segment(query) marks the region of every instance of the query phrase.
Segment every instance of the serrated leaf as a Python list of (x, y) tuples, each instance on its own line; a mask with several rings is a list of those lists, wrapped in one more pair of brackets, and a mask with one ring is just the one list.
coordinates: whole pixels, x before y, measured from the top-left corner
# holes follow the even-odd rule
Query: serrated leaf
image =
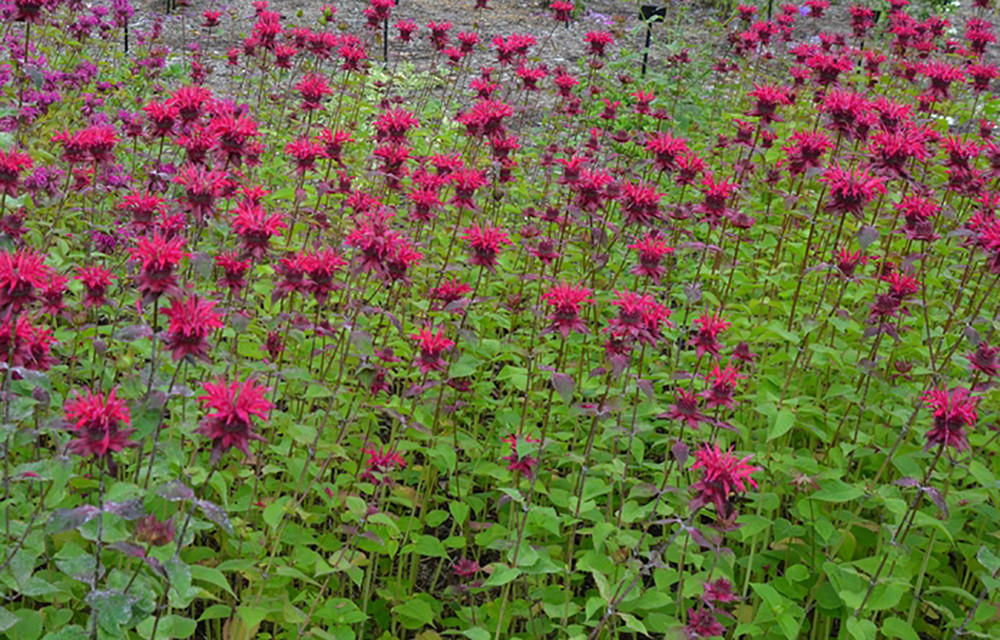
[(209, 520), (218, 525), (229, 535), (233, 535), (234, 531), (226, 510), (221, 506), (213, 503), (207, 500), (198, 500), (196, 503), (203, 513)]
[(50, 517), (46, 525), (46, 531), (50, 534), (60, 533), (77, 528), (88, 522), (100, 513), (99, 509), (91, 505), (82, 505), (82, 506), (70, 509), (56, 509)]
[(222, 589), (235, 597), (235, 595), (228, 581), (222, 572), (215, 568), (198, 565), (191, 565), (190, 568), (192, 579), (209, 583)]
[(484, 587), (493, 587), (502, 586), (516, 579), (522, 573), (519, 569), (500, 563), (495, 563), (493, 571), (489, 578), (481, 584)]
[(553, 372), (551, 375), (551, 383), (563, 402), (568, 403), (572, 401), (575, 389), (575, 382), (572, 376), (562, 373)]
[(192, 489), (188, 487), (181, 481), (176, 480), (159, 487), (154, 491), (157, 495), (169, 501), (173, 502), (193, 499), (195, 495)]
[(793, 427), (795, 422), (795, 414), (786, 407), (777, 412), (774, 422), (771, 427), (768, 434), (767, 441), (771, 441), (781, 437)]
[(407, 601), (392, 608), (392, 612), (396, 615), (403, 627), (410, 629), (417, 629), (431, 624), (434, 619), (434, 612), (429, 603), (421, 597), (414, 597)]
[(864, 492), (861, 488), (843, 482), (838, 479), (828, 479), (821, 482), (821, 488), (817, 491), (811, 494), (811, 498), (824, 502), (832, 502), (836, 503), (854, 500), (862, 496)]
[(889, 617), (882, 622), (881, 633), (888, 638), (898, 638), (902, 640), (919, 640), (919, 636), (910, 624), (899, 618), (895, 617)]

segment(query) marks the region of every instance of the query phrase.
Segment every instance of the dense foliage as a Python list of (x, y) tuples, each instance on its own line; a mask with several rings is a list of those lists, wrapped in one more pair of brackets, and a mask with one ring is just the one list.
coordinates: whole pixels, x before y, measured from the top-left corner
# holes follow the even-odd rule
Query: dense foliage
[[(496, 32), (487, 0), (470, 0), (468, 32), (441, 21), (418, 25), (390, 0), (372, 0), (362, 15), (281, 16), (260, 0), (254, 17), (178, 7), (173, 31), (135, 15), (126, 0), (92, 4), (59, 0), (5, 0), (0, 71), (0, 335), (2, 459), (0, 630), (10, 637), (616, 638), (629, 637), (887, 638), (996, 637), (1000, 578), (997, 390), (1000, 307), (1000, 143), (995, 142), (995, 41), (990, 0), (946, 19), (909, 10), (905, 0), (867, 5), (741, 6), (683, 48), (684, 6), (670, 6), (645, 77), (639, 71), (644, 24), (611, 21), (556, 0), (532, 34)], [(583, 52), (573, 67), (550, 63), (563, 46)]]

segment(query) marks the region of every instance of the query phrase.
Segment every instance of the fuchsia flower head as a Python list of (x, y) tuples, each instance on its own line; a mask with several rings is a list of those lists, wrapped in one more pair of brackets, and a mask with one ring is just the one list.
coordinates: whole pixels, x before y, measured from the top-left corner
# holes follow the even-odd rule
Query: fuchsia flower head
[(566, 0), (556, 0), (550, 4), (550, 8), (553, 12), (553, 19), (557, 22), (568, 23), (571, 19), (571, 14), (575, 8), (573, 3)]
[(88, 390), (85, 395), (76, 394), (74, 399), (67, 401), (65, 408), (66, 419), (70, 422), (77, 437), (70, 441), (67, 447), (68, 452), (85, 457), (106, 457), (127, 447), (138, 446), (128, 438), (135, 430), (127, 427), (130, 423), (130, 411), (123, 401), (116, 396), (117, 389), (112, 389), (106, 397), (102, 392), (94, 393)]
[(32, 159), (28, 155), (13, 149), (8, 153), (0, 149), (0, 193), (11, 196), (17, 196), (18, 182), (22, 172), (27, 169), (30, 169), (33, 165)]
[(752, 456), (736, 457), (731, 450), (723, 452), (717, 444), (710, 446), (704, 443), (695, 453), (696, 460), (691, 470), (703, 469), (702, 478), (691, 487), (695, 490), (695, 495), (689, 507), (696, 509), (714, 503), (719, 520), (728, 520), (734, 511), (731, 499), (739, 493), (743, 493), (752, 488), (757, 488), (757, 484), (751, 476), (762, 469), (748, 464)]
[(778, 161), (778, 167), (786, 166), (791, 176), (797, 176), (809, 169), (818, 168), (822, 166), (820, 159), (824, 153), (834, 147), (833, 143), (823, 132), (801, 131), (795, 131), (789, 139), (791, 144), (781, 147), (786, 153), (786, 158)]
[(722, 319), (718, 314), (709, 315), (705, 313), (694, 321), (699, 327), (695, 335), (689, 343), (696, 347), (696, 354), (699, 358), (706, 353), (715, 358), (719, 357), (721, 346), (717, 340), (718, 335), (730, 327), (731, 323)]
[(971, 396), (969, 390), (963, 387), (957, 387), (951, 390), (936, 387), (927, 392), (922, 398), (933, 411), (934, 426), (927, 434), (927, 448), (949, 446), (958, 451), (967, 450), (969, 446), (966, 428), (974, 427), (978, 417), (976, 408), (981, 398)]
[(586, 325), (580, 317), (580, 306), (585, 303), (592, 303), (591, 291), (584, 287), (575, 287), (566, 283), (562, 283), (553, 287), (542, 295), (548, 304), (555, 309), (549, 318), (552, 322), (546, 331), (557, 331), (566, 339), (574, 331), (581, 333), (588, 333)]
[(157, 233), (153, 235), (138, 238), (136, 247), (131, 248), (132, 258), (140, 261), (141, 270), (136, 279), (140, 291), (146, 301), (151, 301), (165, 293), (177, 292), (177, 281), (173, 270), (187, 254), (183, 251), (184, 237), (178, 236), (169, 239)]
[(222, 454), (234, 447), (249, 456), (249, 440), (265, 441), (265, 438), (254, 432), (253, 416), (265, 421), (272, 404), (264, 397), (269, 388), (260, 385), (252, 378), (242, 382), (235, 380), (229, 384), (221, 378), (214, 382), (203, 384), (205, 394), (197, 398), (205, 408), (213, 410), (202, 421), (196, 432), (212, 440), (212, 462), (217, 462)]
[(670, 310), (657, 302), (651, 295), (645, 294), (641, 295), (627, 290), (615, 292), (618, 297), (610, 304), (619, 308), (618, 315), (610, 321), (604, 332), (611, 334), (612, 338), (629, 342), (634, 341), (654, 346), (662, 337), (662, 325), (673, 326), (667, 319), (670, 315)]
[(105, 296), (112, 282), (116, 277), (109, 271), (97, 265), (86, 267), (81, 267), (78, 271), (76, 279), (82, 281), (85, 287), (84, 294), (84, 302), (85, 306), (90, 307), (100, 306), (107, 303)]
[(871, 175), (862, 168), (844, 170), (838, 163), (827, 169), (820, 180), (829, 186), (830, 200), (827, 206), (829, 210), (839, 213), (850, 213), (859, 219), (863, 218), (864, 205), (874, 199), (876, 195), (885, 193), (885, 187), (882, 179)]
[(497, 227), (475, 224), (464, 230), (463, 239), (468, 241), (472, 252), (470, 262), (474, 265), (483, 266), (494, 272), (498, 254), (503, 245), (512, 243), (505, 232)]
[(736, 391), (736, 380), (743, 378), (737, 369), (729, 366), (721, 368), (716, 363), (711, 372), (704, 378), (709, 386), (703, 393), (709, 407), (719, 407), (732, 408), (734, 401), (733, 397)]
[(333, 90), (329, 85), (325, 76), (321, 74), (307, 74), (301, 81), (296, 84), (296, 89), (299, 91), (303, 101), (299, 108), (305, 111), (311, 111), (324, 108), (321, 103), (326, 96), (333, 94)]
[(601, 31), (595, 32), (588, 32), (585, 36), (584, 40), (587, 44), (589, 48), (589, 52), (596, 57), (603, 58), (606, 54), (606, 48), (614, 42), (613, 36), (609, 33)]
[(533, 476), (535, 468), (539, 462), (538, 457), (525, 454), (525, 449), (540, 443), (540, 440), (532, 437), (526, 434), (520, 435), (511, 434), (501, 439), (506, 443), (510, 444), (511, 454), (500, 459), (509, 462), (507, 469), (529, 478)]
[(997, 377), (999, 368), (997, 355), (1000, 350), (1000, 346), (990, 346), (988, 342), (984, 340), (977, 345), (976, 350), (966, 355), (970, 364), (970, 368), (989, 377)]
[(280, 213), (266, 213), (262, 207), (247, 200), (237, 203), (235, 215), (230, 223), (232, 229), (242, 239), (244, 256), (251, 256), (258, 259), (266, 255), (270, 245), (271, 238), (280, 234), (280, 229), (287, 227)]
[(169, 307), (164, 309), (164, 313), (170, 320), (165, 346), (172, 351), (172, 356), (175, 361), (189, 355), (209, 362), (207, 337), (212, 330), (224, 326), (220, 319), (213, 309), (214, 302), (201, 299), (195, 294), (182, 301), (178, 298), (173, 298)]
[(767, 84), (761, 85), (755, 83), (754, 88), (748, 95), (756, 100), (755, 105), (748, 115), (760, 118), (762, 124), (767, 124), (771, 122), (780, 122), (781, 118), (776, 115), (777, 107), (792, 104), (787, 89), (775, 85)]
[(410, 336), (418, 342), (419, 353), (416, 359), (422, 375), (432, 371), (446, 371), (448, 363), (441, 355), (454, 346), (454, 342), (444, 336), (444, 328), (439, 328), (436, 334), (427, 329), (421, 329), (419, 333)]
[(654, 231), (648, 234), (641, 240), (629, 245), (628, 248), (635, 250), (639, 257), (639, 263), (630, 270), (632, 274), (649, 277), (655, 284), (659, 284), (664, 272), (662, 261), (664, 257), (673, 253), (675, 249), (671, 247)]
[(52, 271), (45, 263), (43, 254), (28, 248), (24, 248), (14, 251), (0, 251), (0, 316), (17, 315), (38, 299), (41, 292), (49, 281)]
[(395, 470), (405, 468), (407, 463), (399, 453), (393, 450), (387, 450), (383, 447), (369, 446), (362, 451), (369, 456), (365, 463), (365, 470), (358, 478), (364, 481), (377, 485), (384, 483), (391, 483), (391, 479), (388, 474)]

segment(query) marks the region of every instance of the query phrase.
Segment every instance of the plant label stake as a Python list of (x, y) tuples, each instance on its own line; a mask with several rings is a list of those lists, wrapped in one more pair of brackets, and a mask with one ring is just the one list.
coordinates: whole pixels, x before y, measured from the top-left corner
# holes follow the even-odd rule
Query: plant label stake
[(645, 77), (647, 68), (649, 50), (651, 45), (652, 29), (652, 23), (656, 21), (661, 21), (665, 20), (666, 14), (666, 8), (654, 5), (642, 5), (640, 12), (640, 19), (646, 23), (647, 27), (642, 65), (642, 76)]

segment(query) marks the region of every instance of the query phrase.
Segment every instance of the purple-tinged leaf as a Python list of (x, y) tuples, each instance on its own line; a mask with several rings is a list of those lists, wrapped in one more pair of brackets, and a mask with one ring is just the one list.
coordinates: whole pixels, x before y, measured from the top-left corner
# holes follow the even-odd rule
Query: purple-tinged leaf
[(224, 508), (207, 500), (197, 500), (196, 503), (206, 517), (214, 523), (218, 525), (229, 535), (233, 535), (234, 531), (227, 513)]
[(98, 508), (91, 505), (83, 505), (78, 507), (69, 509), (56, 509), (51, 515), (46, 526), (46, 532), (52, 534), (65, 532), (79, 527), (96, 517), (100, 512)]
[(613, 355), (609, 357), (612, 367), (612, 377), (616, 379), (619, 378), (628, 366), (630, 359), (628, 356), (620, 355)]
[(575, 382), (572, 376), (562, 373), (552, 373), (551, 378), (551, 382), (555, 390), (566, 404), (570, 403), (573, 398), (575, 387)]
[(653, 384), (650, 380), (644, 379), (639, 379), (637, 382), (637, 388), (644, 393), (647, 398), (651, 400), (655, 398), (655, 392)]
[(896, 480), (894, 484), (898, 486), (905, 487), (909, 487), (918, 486), (919, 482), (916, 478), (912, 477), (904, 477)]
[(946, 519), (949, 515), (949, 511), (944, 497), (939, 490), (934, 487), (927, 486), (921, 488), (942, 513)]
[(591, 371), (588, 375), (588, 379), (590, 379), (603, 375), (607, 373), (607, 367), (597, 367)]
[(963, 334), (967, 341), (974, 347), (978, 347), (982, 340), (981, 336), (977, 330), (970, 325), (963, 330)]
[(690, 452), (690, 448), (682, 441), (678, 440), (671, 448), (671, 455), (677, 463), (679, 468), (684, 468), (685, 464)]
[(117, 542), (106, 545), (110, 548), (121, 552), (128, 556), (136, 558), (144, 558), (146, 554), (144, 548), (136, 544), (125, 542)]
[(142, 499), (135, 499), (123, 502), (105, 502), (103, 511), (119, 516), (126, 520), (134, 520), (145, 516), (146, 514)]
[(140, 325), (131, 325), (123, 327), (114, 333), (114, 338), (121, 341), (130, 342), (141, 339), (150, 338), (153, 334), (152, 329), (147, 325), (142, 324)]
[(700, 283), (695, 282), (684, 285), (684, 293), (687, 299), (688, 304), (697, 304), (702, 298), (702, 288)]
[(251, 319), (249, 315), (241, 311), (228, 314), (227, 321), (228, 326), (234, 329), (238, 333), (245, 332), (250, 323)]
[(161, 562), (157, 559), (151, 556), (147, 556), (142, 559), (154, 572), (158, 574), (165, 579), (169, 578), (168, 577), (167, 573)]
[(159, 496), (169, 501), (173, 502), (194, 499), (194, 493), (192, 489), (188, 487), (181, 481), (175, 480), (156, 489), (155, 493)]
[(685, 531), (690, 535), (692, 540), (702, 548), (712, 548), (714, 546), (702, 532), (699, 528), (688, 526), (690, 527), (685, 527)]
[(862, 251), (866, 250), (867, 248), (879, 238), (879, 232), (875, 227), (868, 225), (863, 225), (859, 230), (857, 234), (857, 239)]

